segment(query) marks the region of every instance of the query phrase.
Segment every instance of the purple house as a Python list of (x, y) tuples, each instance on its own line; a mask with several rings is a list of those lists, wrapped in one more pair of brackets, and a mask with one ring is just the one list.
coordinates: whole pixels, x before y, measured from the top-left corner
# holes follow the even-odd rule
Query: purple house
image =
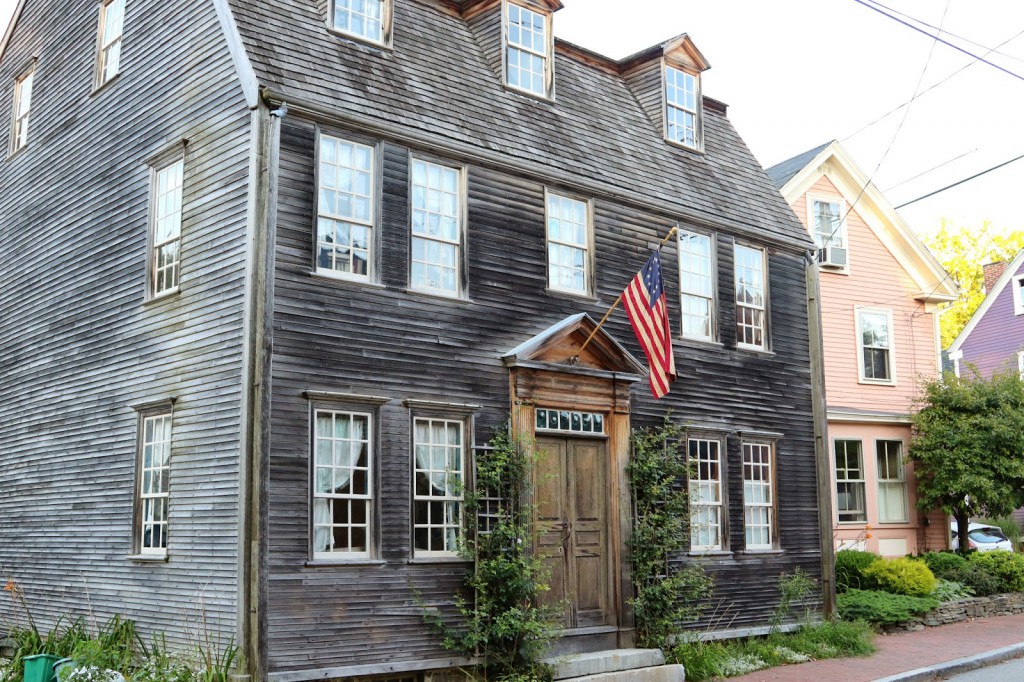
[(973, 365), (983, 375), (990, 375), (997, 371), (1016, 369), (1024, 379), (1024, 249), (1008, 264), (998, 263), (985, 266), (985, 283), (987, 296), (963, 330), (948, 349), (948, 356), (958, 377), (968, 365)]

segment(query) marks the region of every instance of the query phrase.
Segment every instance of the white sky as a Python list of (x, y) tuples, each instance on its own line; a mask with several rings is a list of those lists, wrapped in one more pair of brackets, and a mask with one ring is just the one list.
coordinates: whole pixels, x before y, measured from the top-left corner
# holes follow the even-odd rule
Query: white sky
[[(895, 206), (1024, 154), (1024, 0), (877, 0), (896, 10), (978, 44), (974, 45), (947, 35), (947, 39), (979, 56), (1013, 38), (985, 58), (1020, 76), (1003, 73), (851, 0), (563, 0), (566, 7), (555, 15), (555, 33), (562, 38), (611, 57), (623, 57), (685, 31), (713, 66), (704, 76), (704, 94), (727, 103), (731, 120), (760, 162), (767, 167), (832, 139), (839, 139), (868, 176), (882, 162), (873, 180)], [(900, 211), (913, 228), (923, 234), (935, 230), (943, 216), (975, 228), (990, 219), (996, 232), (1024, 229), (1024, 210), (1016, 193), (1024, 191), (1024, 159)], [(965, 70), (917, 98), (887, 154), (906, 107), (858, 134), (859, 130), (912, 98), (923, 70), (922, 91), (970, 63)], [(6, 26), (18, 0), (0, 0), (0, 26)]]

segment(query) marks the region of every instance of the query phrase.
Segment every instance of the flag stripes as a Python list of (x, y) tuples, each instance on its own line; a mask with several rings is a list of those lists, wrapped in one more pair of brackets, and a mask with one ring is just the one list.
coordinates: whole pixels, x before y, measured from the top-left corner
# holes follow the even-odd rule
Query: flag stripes
[(649, 367), (649, 380), (652, 393), (657, 400), (669, 392), (670, 384), (676, 377), (676, 373), (667, 308), (667, 302), (663, 287), (660, 256), (656, 250), (623, 292), (622, 299), (624, 307), (638, 341), (647, 358)]

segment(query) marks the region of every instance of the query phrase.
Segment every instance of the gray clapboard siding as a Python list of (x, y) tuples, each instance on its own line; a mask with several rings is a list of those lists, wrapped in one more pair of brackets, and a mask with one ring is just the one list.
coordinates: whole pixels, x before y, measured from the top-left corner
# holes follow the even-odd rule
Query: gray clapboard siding
[[(10, 121), (10, 78), (29, 55), (38, 55), (28, 149), (0, 163), (0, 467), (0, 567), (24, 587), (36, 621), (45, 628), (62, 615), (87, 615), (100, 622), (114, 613), (137, 619), (143, 632), (162, 631), (182, 646), (203, 609), (210, 629), (227, 640), (235, 628), (239, 403), (249, 115), (211, 2), (128, 1), (120, 76), (97, 93), (91, 93), (97, 25), (96, 2), (28, 0), (0, 66), (0, 129), (6, 137)], [(171, 473), (169, 562), (151, 565), (130, 563), (138, 417), (130, 405), (176, 395)], [(145, 304), (149, 181), (146, 159), (186, 138), (181, 295)], [(0, 621), (13, 617), (10, 600), (0, 604)]]

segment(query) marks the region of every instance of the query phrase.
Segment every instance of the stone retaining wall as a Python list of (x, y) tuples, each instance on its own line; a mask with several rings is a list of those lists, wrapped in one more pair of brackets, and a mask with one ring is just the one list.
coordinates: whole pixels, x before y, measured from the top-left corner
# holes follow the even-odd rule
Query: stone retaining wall
[(1007, 593), (984, 597), (978, 597), (942, 603), (939, 607), (919, 617), (885, 629), (886, 632), (910, 631), (922, 630), (926, 627), (934, 627), (976, 618), (983, 618), (1024, 613), (1024, 593)]

